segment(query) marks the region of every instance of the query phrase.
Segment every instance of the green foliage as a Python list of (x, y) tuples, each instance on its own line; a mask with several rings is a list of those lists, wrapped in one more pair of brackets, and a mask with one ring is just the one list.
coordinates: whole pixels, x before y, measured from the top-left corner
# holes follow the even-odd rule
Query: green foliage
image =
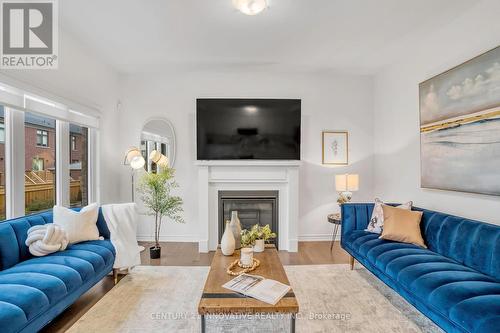
[(262, 239), (265, 241), (276, 237), (276, 234), (271, 231), (269, 224), (263, 227), (257, 224), (249, 230), (242, 230), (241, 235), (241, 243), (243, 247), (253, 246), (256, 240)]
[(149, 210), (148, 213), (151, 216), (155, 216), (155, 243), (156, 247), (159, 247), (159, 236), (163, 217), (167, 217), (176, 222), (185, 223), (180, 213), (184, 211), (182, 206), (183, 202), (181, 197), (172, 195), (171, 192), (175, 189), (179, 187), (174, 178), (174, 174), (175, 170), (172, 168), (163, 168), (157, 173), (145, 173), (140, 180), (138, 187), (138, 191), (145, 206)]
[(41, 211), (47, 210), (53, 207), (54, 205), (54, 201), (53, 199), (49, 199), (47, 200), (40, 200), (34, 201), (28, 204), (25, 210), (26, 213), (28, 214)]

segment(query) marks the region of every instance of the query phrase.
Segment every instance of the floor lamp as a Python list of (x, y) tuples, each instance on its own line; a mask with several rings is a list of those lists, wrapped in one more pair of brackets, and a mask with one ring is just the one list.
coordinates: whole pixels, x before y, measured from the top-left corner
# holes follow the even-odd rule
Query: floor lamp
[(128, 165), (130, 166), (132, 170), (131, 174), (132, 192), (132, 202), (135, 202), (134, 178), (135, 171), (139, 169), (144, 167), (145, 164), (145, 160), (140, 151), (137, 147), (132, 147), (126, 152), (124, 160), (124, 165)]

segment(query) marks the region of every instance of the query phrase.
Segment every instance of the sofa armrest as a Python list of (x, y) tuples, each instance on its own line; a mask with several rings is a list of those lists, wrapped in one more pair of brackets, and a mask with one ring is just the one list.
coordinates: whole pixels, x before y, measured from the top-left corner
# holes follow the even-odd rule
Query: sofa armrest
[(99, 207), (99, 213), (97, 222), (97, 226), (100, 234), (100, 236), (102, 236), (106, 239), (110, 239), (110, 232), (107, 226), (107, 224), (102, 212), (102, 207)]
[(374, 204), (372, 203), (349, 203), (341, 205), (341, 213), (342, 219), (341, 230), (342, 240), (350, 233), (355, 230), (363, 230), (367, 228), (373, 210)]

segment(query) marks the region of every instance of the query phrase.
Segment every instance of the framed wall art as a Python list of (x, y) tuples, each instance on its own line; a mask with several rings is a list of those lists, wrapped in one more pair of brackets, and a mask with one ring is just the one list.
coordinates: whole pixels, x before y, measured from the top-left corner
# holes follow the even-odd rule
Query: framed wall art
[(420, 100), (421, 178), (421, 188), (427, 188), (486, 194), (500, 196), (500, 46), (419, 84)]
[(329, 165), (348, 165), (348, 131), (322, 131), (322, 164)]

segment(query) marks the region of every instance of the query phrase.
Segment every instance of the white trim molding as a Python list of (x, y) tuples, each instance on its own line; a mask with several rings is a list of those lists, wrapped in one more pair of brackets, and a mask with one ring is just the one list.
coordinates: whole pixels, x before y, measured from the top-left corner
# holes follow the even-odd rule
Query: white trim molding
[(56, 204), (62, 206), (68, 207), (70, 204), (70, 172), (69, 168), (70, 162), (70, 153), (68, 153), (70, 148), (69, 142), (70, 128), (69, 123), (60, 120), (56, 120), (56, 160), (55, 164), (56, 168)]
[[(299, 241), (305, 241), (303, 242), (312, 241), (331, 241), (332, 239), (332, 233), (328, 234), (309, 234), (299, 235)], [(340, 227), (339, 230), (335, 239), (336, 240), (340, 240)]]
[[(198, 243), (199, 240), (198, 235), (188, 234), (184, 235), (160, 235), (159, 240), (161, 242), (187, 242)], [(154, 235), (149, 236), (143, 235), (138, 235), (136, 240), (141, 241), (154, 242)]]
[(219, 191), (232, 190), (269, 190), (278, 191), (279, 201), (278, 210), (279, 222), (279, 249), (295, 253), (298, 249), (299, 165), (301, 161), (287, 161), (283, 162), (277, 161), (207, 161), (209, 164), (197, 162), (198, 168), (198, 218), (200, 230), (199, 241), (199, 252), (213, 251), (217, 249), (219, 235), (218, 234), (218, 195)]
[(5, 194), (6, 216), (7, 219), (23, 216), (25, 215), (25, 151), (24, 112), (7, 107), (4, 108), (5, 116), (5, 173), (6, 174), (5, 181), (6, 189)]

